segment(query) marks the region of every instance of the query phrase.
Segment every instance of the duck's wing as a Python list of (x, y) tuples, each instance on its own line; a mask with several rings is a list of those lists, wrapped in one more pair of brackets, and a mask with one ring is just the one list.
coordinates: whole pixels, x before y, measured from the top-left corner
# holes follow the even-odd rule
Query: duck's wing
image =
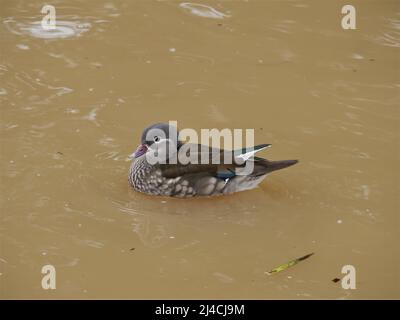
[(160, 164), (159, 166), (164, 177), (170, 178), (174, 178), (185, 175), (192, 174), (207, 174), (223, 179), (230, 178), (236, 175), (236, 168), (242, 168), (248, 160), (254, 161), (256, 174), (258, 174), (258, 170), (257, 160), (254, 159), (254, 154), (269, 147), (269, 144), (258, 145), (251, 148), (244, 148), (237, 150), (229, 150), (229, 151), (199, 144), (190, 144), (188, 143), (180, 145), (178, 154), (185, 154), (187, 159), (191, 161), (187, 164), (179, 159), (176, 164)]
[(256, 153), (265, 149), (271, 146), (270, 144), (262, 144), (249, 148), (244, 148), (233, 150), (227, 150), (216, 148), (211, 147), (206, 145), (186, 143), (180, 145), (178, 154), (180, 153), (189, 157), (190, 157), (192, 163), (204, 164), (213, 163), (211, 164), (227, 163), (231, 163), (233, 162), (240, 165), (249, 159), (253, 157)]

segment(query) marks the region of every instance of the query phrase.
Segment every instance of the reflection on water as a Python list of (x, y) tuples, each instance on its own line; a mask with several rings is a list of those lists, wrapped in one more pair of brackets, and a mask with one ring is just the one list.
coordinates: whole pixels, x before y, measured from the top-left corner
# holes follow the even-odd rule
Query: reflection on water
[(134, 232), (137, 233), (140, 239), (145, 246), (154, 247), (159, 247), (165, 245), (175, 234), (177, 226), (181, 224), (189, 228), (200, 230), (203, 224), (233, 224), (249, 226), (254, 226), (255, 222), (255, 214), (261, 209), (257, 206), (263, 202), (263, 192), (258, 191), (256, 196), (251, 203), (241, 202), (231, 196), (226, 199), (218, 199), (211, 203), (208, 199), (203, 202), (199, 201), (188, 201), (184, 203), (178, 199), (171, 199), (165, 198), (150, 202), (143, 201), (147, 196), (131, 194), (138, 200), (132, 200), (126, 203), (115, 201), (113, 202), (117, 209), (132, 219), (132, 227)]
[[(398, 258), (394, 253), (397, 248), (398, 139), (399, 101), (398, 57), (399, 37), (398, 4), (389, 0), (364, 3), (356, 32), (340, 30), (340, 6), (334, 1), (327, 3), (239, 1), (197, 3), (166, 1), (77, 1), (56, 3), (58, 29), (47, 31), (41, 29), (40, 1), (5, 3), (0, 29), (2, 53), (0, 61), (0, 148), (1, 178), (0, 279), (0, 297), (49, 298), (40, 286), (40, 269), (46, 263), (57, 267), (57, 289), (52, 298), (398, 298)], [(143, 128), (151, 123), (176, 119), (182, 127), (205, 128), (255, 128), (256, 143), (272, 143), (273, 147), (262, 155), (272, 159), (297, 158), (301, 161), (296, 167), (272, 174), (256, 190), (210, 199), (175, 199), (151, 197), (134, 192), (128, 185), (127, 174), (130, 163), (127, 157), (137, 145)], [(331, 281), (346, 263), (354, 265), (358, 271), (359, 289), (346, 292)], [(266, 277), (264, 272), (283, 262), (315, 251), (309, 260), (277, 275)]]

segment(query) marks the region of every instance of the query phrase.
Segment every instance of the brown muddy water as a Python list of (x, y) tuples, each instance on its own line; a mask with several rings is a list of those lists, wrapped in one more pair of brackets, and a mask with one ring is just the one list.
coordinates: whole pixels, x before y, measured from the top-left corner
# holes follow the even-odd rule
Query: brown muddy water
[[(1, 1), (0, 45), (1, 157), (0, 298), (201, 298), (310, 299), (400, 298), (399, 271), (399, 91), (400, 1), (352, 1), (357, 13), (356, 30), (344, 30), (341, 26), (343, 1), (194, 1), (208, 7), (171, 1), (51, 1), (56, 8), (57, 30), (45, 31), (40, 27), (42, 1), (9, 1)], [(137, 145), (143, 128), (151, 123), (176, 119), (181, 128), (255, 128), (255, 143), (272, 143), (273, 147), (261, 154), (270, 159), (301, 159), (296, 166), (271, 174), (257, 189), (223, 197), (185, 200), (153, 197), (137, 193), (128, 186), (127, 173), (130, 163), (127, 157)], [(332, 279), (344, 277), (341, 270), (344, 265), (353, 265), (356, 271), (356, 289), (346, 289)], [(56, 270), (56, 290), (44, 290), (41, 285), (43, 265), (52, 264)], [(283, 263), (312, 252), (312, 257), (284, 271), (271, 275), (264, 273)]]

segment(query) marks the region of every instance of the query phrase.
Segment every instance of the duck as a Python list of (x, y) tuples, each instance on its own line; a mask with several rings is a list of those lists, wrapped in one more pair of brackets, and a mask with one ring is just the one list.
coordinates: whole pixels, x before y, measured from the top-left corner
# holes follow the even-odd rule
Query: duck
[[(180, 198), (203, 197), (225, 195), (256, 188), (265, 178), (269, 173), (286, 168), (298, 163), (298, 160), (288, 160), (272, 161), (259, 157), (254, 154), (271, 146), (270, 144), (262, 144), (249, 148), (244, 148), (237, 150), (225, 150), (204, 145), (185, 142), (179, 140), (179, 132), (177, 128), (168, 123), (157, 123), (149, 126), (143, 130), (139, 145), (134, 153), (129, 156), (132, 160), (128, 174), (129, 185), (136, 191), (150, 195), (174, 197)], [(177, 156), (183, 155), (196, 161), (181, 161), (177, 161)], [(213, 161), (217, 156), (221, 157), (219, 161)], [(233, 161), (225, 161), (228, 157)], [(205, 159), (209, 161), (200, 161)]]

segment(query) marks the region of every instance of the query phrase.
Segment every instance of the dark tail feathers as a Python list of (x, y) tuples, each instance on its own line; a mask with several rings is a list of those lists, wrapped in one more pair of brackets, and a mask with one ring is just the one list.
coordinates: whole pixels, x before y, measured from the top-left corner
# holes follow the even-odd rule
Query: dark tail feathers
[(263, 174), (266, 174), (271, 172), (274, 171), (286, 168), (295, 164), (298, 163), (298, 160), (289, 160), (271, 161), (261, 158), (257, 158), (256, 163), (257, 165), (261, 165), (263, 167), (260, 173), (263, 172)]

